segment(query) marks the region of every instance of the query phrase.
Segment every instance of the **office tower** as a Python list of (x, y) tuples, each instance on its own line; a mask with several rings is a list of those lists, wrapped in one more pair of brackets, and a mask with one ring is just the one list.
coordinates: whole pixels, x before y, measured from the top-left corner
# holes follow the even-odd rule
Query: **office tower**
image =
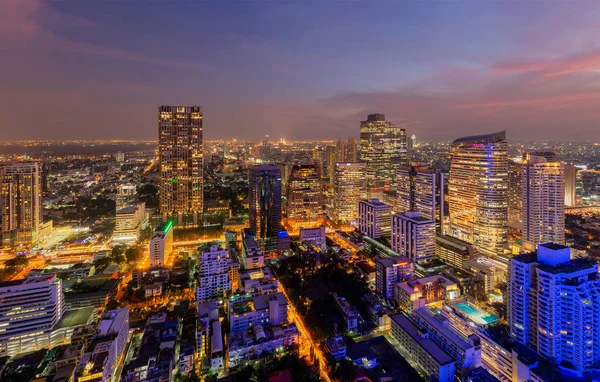
[(75, 372), (75, 381), (104, 381), (108, 382), (116, 380), (116, 374), (127, 346), (129, 331), (129, 309), (125, 308), (123, 309), (107, 311), (103, 314), (92, 342), (82, 357)]
[(308, 223), (317, 224), (323, 213), (323, 203), (320, 180), (314, 164), (293, 164), (288, 184), (287, 215), (288, 220), (291, 224), (298, 223)]
[(418, 165), (402, 166), (396, 169), (397, 189), (396, 193), (397, 197), (396, 212), (418, 211), (420, 216), (428, 218), (435, 222), (439, 221), (442, 227), (444, 208), (444, 181), (443, 174), (438, 172), (426, 165), (416, 164)]
[(62, 317), (65, 311), (64, 297), (61, 280), (57, 278), (55, 273), (41, 277), (32, 277), (14, 281), (0, 282), (0, 289), (0, 343), (0, 356), (11, 356), (50, 347), (52, 330)]
[(398, 165), (407, 165), (407, 146), (406, 131), (393, 125), (391, 122), (386, 122), (384, 114), (370, 114), (366, 120), (361, 122), (360, 131), (360, 161), (367, 164), (366, 171), (367, 186), (370, 195), (378, 193), (395, 184), (394, 171)]
[(115, 161), (118, 163), (123, 163), (125, 160), (125, 154), (119, 151), (119, 152), (116, 153), (115, 157)]
[(522, 212), (522, 197), (523, 199), (522, 190), (523, 175), (522, 170), (522, 163), (516, 162), (510, 159), (508, 166), (508, 181), (509, 185), (508, 190), (508, 226), (512, 229), (518, 232), (522, 232), (523, 227)]
[(376, 258), (376, 293), (386, 299), (393, 299), (393, 288), (396, 283), (410, 279), (413, 277), (414, 269), (414, 265), (408, 258), (401, 256), (394, 258)]
[(357, 219), (358, 211), (358, 205), (359, 201), (366, 198), (366, 184), (365, 177), (366, 163), (336, 163), (335, 172), (334, 197), (334, 212), (336, 220), (346, 222), (352, 222)]
[(411, 148), (414, 149), (417, 147), (417, 143), (416, 136), (414, 133), (411, 137)]
[(466, 137), (455, 140), (452, 144), (448, 195), (450, 222), (450, 235), (473, 244), (480, 250), (495, 253), (501, 253), (507, 248), (508, 240), (508, 175), (507, 170), (508, 160), (506, 136), (504, 131), (492, 134)]
[(177, 225), (197, 225), (199, 216), (203, 211), (203, 149), (202, 126), (202, 109), (198, 106), (160, 106), (158, 116), (159, 138), (159, 210), (165, 222), (169, 216), (177, 217)]
[(238, 289), (239, 285), (238, 269), (240, 265), (230, 254), (228, 250), (215, 246), (211, 246), (200, 255), (199, 261), (200, 265), (198, 286), (197, 291), (197, 301), (204, 302), (215, 299), (222, 299), (225, 295), (227, 291), (233, 290), (233, 283)]
[(173, 222), (167, 222), (165, 223), (161, 223), (155, 230), (153, 236), (150, 241), (150, 264), (154, 267), (162, 267), (166, 266), (170, 263), (169, 259), (172, 252), (173, 238)]
[(377, 199), (370, 199), (366, 200), (360, 200), (358, 207), (358, 230), (370, 237), (376, 239), (385, 236), (389, 236), (391, 231), (391, 206), (381, 202)]
[(565, 164), (565, 207), (572, 207), (576, 206), (576, 194), (577, 172), (577, 168), (573, 165), (569, 164)]
[(561, 369), (581, 377), (594, 369), (600, 360), (600, 286), (597, 260), (588, 259), (570, 259), (570, 248), (561, 245), (549, 243), (538, 245), (537, 253), (525, 254), (511, 259), (509, 266), (508, 295), (509, 299), (509, 327), (511, 336), (517, 341), (534, 349), (542, 356), (559, 364)]
[(141, 230), (147, 223), (145, 218), (146, 212), (144, 202), (140, 202), (136, 203), (133, 203), (116, 211), (116, 216), (115, 229), (113, 233), (113, 243), (132, 244), (138, 240)]
[(137, 200), (137, 192), (135, 184), (128, 183), (126, 184), (122, 184), (117, 186), (116, 197), (116, 209), (117, 211), (123, 208), (127, 207), (128, 204)]
[(392, 249), (399, 254), (408, 258), (417, 263), (429, 259), (435, 255), (436, 245), (435, 246), (436, 235), (435, 222), (426, 217), (422, 217), (418, 212), (407, 212), (403, 214), (397, 213), (392, 216), (391, 238), (392, 244)]
[(300, 228), (300, 232), (299, 236), (300, 238), (300, 242), (312, 245), (317, 248), (322, 252), (326, 252), (327, 248), (326, 238), (326, 230), (324, 226), (313, 228)]
[(250, 232), (255, 235), (256, 239), (266, 241), (276, 241), (279, 230), (280, 231), (282, 215), (281, 204), (281, 189), (282, 185), (281, 178), (281, 173), (278, 167), (274, 165), (263, 165), (252, 168), (250, 175), (249, 193), (250, 211)]
[(336, 161), (338, 162), (353, 163), (358, 161), (358, 149), (356, 140), (352, 137), (349, 137), (347, 141), (340, 137), (336, 144)]
[(33, 245), (37, 242), (42, 218), (41, 173), (39, 164), (32, 162), (23, 162), (3, 165), (0, 168), (0, 211), (2, 243), (7, 246), (23, 244), (29, 246)]
[(551, 162), (540, 156), (528, 154), (523, 164), (522, 198), (523, 220), (523, 239), (526, 250), (534, 250), (537, 245), (548, 242), (553, 242), (559, 244), (564, 244), (565, 238), (564, 230), (565, 226), (564, 205), (565, 195), (564, 168), (562, 163), (555, 161)]

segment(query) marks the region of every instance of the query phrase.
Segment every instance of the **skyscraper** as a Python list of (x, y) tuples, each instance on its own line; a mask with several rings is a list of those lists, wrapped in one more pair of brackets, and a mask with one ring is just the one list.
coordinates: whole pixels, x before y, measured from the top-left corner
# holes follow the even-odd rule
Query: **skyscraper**
[(521, 255), (511, 259), (509, 266), (508, 290), (509, 304), (508, 309), (510, 334), (515, 340), (532, 348), (542, 356), (557, 363), (560, 368), (580, 377), (594, 369), (600, 360), (600, 284), (597, 261), (590, 258), (570, 260), (570, 248), (557, 244), (549, 243), (539, 245), (536, 253)]
[(527, 154), (523, 164), (522, 183), (523, 239), (526, 250), (534, 250), (538, 244), (553, 242), (559, 244), (564, 244), (565, 238), (565, 218), (564, 214), (565, 188), (564, 180), (565, 172), (564, 165), (557, 161), (549, 161), (542, 156)]
[(504, 251), (508, 243), (508, 174), (507, 170), (508, 160), (507, 145), (505, 131), (492, 134), (466, 137), (455, 140), (452, 144), (449, 183), (448, 191), (449, 195), (450, 235), (473, 244), (480, 250), (500, 253)]
[(282, 198), (281, 193), (282, 186), (281, 179), (281, 173), (278, 167), (274, 165), (263, 165), (252, 168), (250, 175), (249, 193), (250, 211), (250, 232), (255, 235), (257, 239), (264, 240), (276, 240), (279, 231), (280, 231), (282, 215), (281, 202)]
[(393, 125), (391, 122), (386, 122), (384, 114), (369, 114), (367, 120), (361, 122), (360, 131), (360, 160), (366, 164), (366, 174), (367, 186), (370, 195), (374, 195), (395, 184), (395, 168), (399, 165), (407, 165), (407, 140), (406, 131)]
[(359, 201), (366, 198), (366, 188), (365, 175), (366, 163), (336, 163), (335, 172), (334, 197), (334, 212), (336, 220), (347, 222), (352, 222), (357, 219), (358, 211), (358, 205)]
[(309, 223), (318, 224), (318, 219), (322, 218), (323, 208), (323, 201), (320, 180), (314, 164), (293, 164), (288, 185), (287, 214), (288, 222), (292, 224), (298, 223), (303, 224)]
[(577, 173), (577, 169), (574, 165), (570, 164), (565, 164), (565, 207), (574, 207), (576, 204), (576, 193)]
[(42, 222), (42, 192), (40, 164), (32, 162), (6, 164), (0, 168), (0, 212), (2, 241), (3, 245), (32, 245), (37, 243), (40, 226)]
[(396, 193), (397, 197), (396, 212), (418, 211), (421, 217), (428, 218), (435, 222), (437, 220), (443, 223), (444, 199), (444, 179), (442, 173), (438, 173), (433, 169), (426, 165), (414, 165), (410, 166), (402, 166), (396, 169), (397, 189)]
[(200, 256), (200, 264), (197, 293), (197, 301), (204, 302), (216, 299), (222, 299), (228, 291), (234, 290), (238, 288), (238, 277), (239, 263), (233, 259), (228, 250), (215, 246), (205, 249)]
[(202, 109), (198, 106), (160, 106), (158, 112), (159, 148), (159, 209), (164, 221), (170, 216), (177, 217), (177, 225), (197, 225), (199, 216), (203, 211), (203, 164)]
[(350, 136), (346, 142), (341, 136), (336, 143), (336, 158), (337, 162), (353, 163), (358, 161), (358, 149), (356, 140)]

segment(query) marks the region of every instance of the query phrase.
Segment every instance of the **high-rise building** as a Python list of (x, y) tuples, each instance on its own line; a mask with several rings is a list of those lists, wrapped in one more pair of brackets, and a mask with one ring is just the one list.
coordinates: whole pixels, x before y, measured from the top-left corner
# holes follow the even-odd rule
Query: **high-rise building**
[(358, 149), (356, 140), (350, 136), (346, 142), (341, 136), (336, 143), (336, 161), (339, 162), (351, 163), (358, 162)]
[(416, 136), (414, 133), (411, 137), (411, 141), (410, 139), (411, 144), (411, 148), (414, 149), (417, 147), (417, 141)]
[(393, 299), (393, 288), (396, 283), (408, 280), (412, 278), (414, 273), (414, 265), (408, 258), (401, 256), (394, 258), (376, 258), (376, 293), (386, 299)]
[(200, 255), (199, 261), (200, 265), (198, 286), (197, 291), (197, 302), (204, 302), (215, 299), (220, 299), (224, 297), (227, 291), (234, 290), (234, 284), (237, 290), (239, 286), (239, 278), (238, 276), (239, 264), (231, 255), (228, 250), (215, 246), (211, 246)]
[(389, 236), (391, 231), (391, 206), (381, 202), (377, 199), (370, 199), (366, 200), (360, 200), (358, 207), (358, 230), (370, 237), (376, 239), (385, 236)]
[(392, 249), (399, 254), (408, 258), (417, 263), (431, 258), (435, 255), (436, 249), (436, 233), (435, 222), (426, 217), (421, 217), (418, 212), (407, 212), (403, 214), (397, 213), (392, 216), (391, 241)]
[(117, 186), (116, 197), (116, 209), (117, 211), (123, 208), (127, 207), (128, 204), (137, 200), (137, 190), (135, 184), (128, 183), (126, 184), (122, 184)]
[(395, 126), (391, 122), (385, 121), (385, 114), (369, 114), (367, 120), (361, 122), (360, 131), (360, 160), (366, 164), (366, 174), (367, 186), (370, 195), (375, 195), (395, 184), (395, 168), (399, 165), (404, 165), (408, 164), (407, 155), (407, 138), (405, 130)]
[(522, 199), (523, 219), (523, 239), (526, 250), (534, 250), (538, 244), (552, 242), (563, 245), (565, 241), (565, 219), (564, 212), (565, 188), (564, 179), (565, 173), (563, 163), (555, 161), (549, 161), (541, 156), (528, 154), (523, 163)]
[(511, 336), (517, 341), (537, 351), (542, 356), (557, 363), (562, 370), (580, 377), (595, 369), (600, 359), (600, 284), (597, 261), (588, 258), (570, 260), (570, 248), (557, 244), (549, 243), (539, 245), (536, 253), (521, 255), (511, 259), (509, 266), (508, 295), (509, 299), (509, 327)]
[(358, 213), (358, 205), (359, 201), (366, 198), (365, 163), (336, 163), (334, 191), (334, 212), (336, 220), (347, 222), (351, 222), (356, 221)]
[(159, 157), (159, 210), (163, 217), (163, 221), (167, 220), (169, 216), (177, 217), (177, 225), (197, 225), (199, 216), (203, 211), (203, 166), (202, 109), (198, 106), (160, 106), (158, 111)]
[(465, 266), (465, 262), (474, 257), (476, 253), (473, 245), (448, 235), (436, 235), (436, 256), (445, 262), (450, 264), (463, 270)]
[(304, 225), (308, 223), (317, 224), (323, 213), (323, 201), (320, 180), (314, 164), (293, 164), (288, 184), (287, 213), (288, 222), (292, 223), (300, 223)]
[(249, 193), (250, 211), (250, 232), (255, 235), (256, 240), (269, 241), (276, 240), (281, 227), (282, 213), (281, 173), (278, 167), (274, 165), (263, 165), (252, 168), (250, 175)]
[(510, 159), (508, 166), (508, 181), (509, 185), (508, 190), (508, 226), (517, 232), (522, 232), (523, 227), (522, 212), (522, 184), (523, 180), (522, 169), (522, 163), (516, 162)]
[(576, 193), (577, 173), (577, 169), (574, 165), (570, 164), (565, 164), (565, 207), (574, 207), (576, 204)]
[(419, 165), (403, 166), (396, 169), (397, 189), (396, 193), (397, 197), (396, 212), (404, 212), (415, 211), (419, 212), (422, 217), (428, 218), (434, 221), (439, 221), (441, 227), (443, 222), (444, 202), (444, 181), (443, 174), (438, 172), (426, 165)]
[(466, 137), (455, 140), (452, 144), (448, 196), (450, 220), (450, 235), (473, 244), (480, 250), (495, 253), (501, 253), (507, 248), (508, 240), (508, 174), (507, 170), (508, 158), (506, 135), (504, 131), (492, 134)]
[(162, 223), (155, 229), (153, 236), (150, 241), (149, 249), (150, 255), (150, 262), (151, 266), (159, 267), (163, 267), (169, 264), (169, 259), (172, 252), (173, 236), (173, 223), (169, 221), (170, 222)]
[(25, 279), (0, 283), (0, 356), (11, 356), (50, 347), (52, 330), (62, 317), (65, 311), (64, 297), (61, 280), (57, 278), (55, 273), (41, 277), (32, 277)]
[(32, 162), (6, 164), (0, 167), (0, 211), (2, 243), (9, 246), (22, 244), (30, 246), (37, 242), (42, 221), (42, 190), (40, 164)]

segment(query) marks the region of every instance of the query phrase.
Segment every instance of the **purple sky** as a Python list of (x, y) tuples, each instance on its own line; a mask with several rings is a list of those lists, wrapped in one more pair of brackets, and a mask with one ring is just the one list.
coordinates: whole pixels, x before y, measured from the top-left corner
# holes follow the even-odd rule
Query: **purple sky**
[(310, 1), (306, 2), (278, 1), (75, 1), (3, 0), (0, 23), (0, 141), (20, 139), (154, 139), (157, 134), (157, 106), (161, 104), (198, 104), (204, 106), (204, 130), (206, 139), (228, 138), (261, 139), (265, 133), (276, 139), (331, 139), (341, 136), (358, 136), (358, 124), (369, 113), (385, 113), (388, 119), (416, 134), (419, 139), (445, 139), (506, 129), (510, 139), (600, 140), (600, 4), (596, 1), (414, 1)]

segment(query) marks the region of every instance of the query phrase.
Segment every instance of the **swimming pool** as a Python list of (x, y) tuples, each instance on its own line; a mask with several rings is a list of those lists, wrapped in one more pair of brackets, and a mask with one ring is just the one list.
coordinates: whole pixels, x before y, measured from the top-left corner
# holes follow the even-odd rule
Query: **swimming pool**
[(498, 317), (492, 314), (486, 313), (481, 311), (475, 307), (465, 302), (462, 302), (455, 305), (456, 307), (467, 315), (473, 320), (477, 323), (483, 325), (488, 325), (494, 323), (498, 321)]

